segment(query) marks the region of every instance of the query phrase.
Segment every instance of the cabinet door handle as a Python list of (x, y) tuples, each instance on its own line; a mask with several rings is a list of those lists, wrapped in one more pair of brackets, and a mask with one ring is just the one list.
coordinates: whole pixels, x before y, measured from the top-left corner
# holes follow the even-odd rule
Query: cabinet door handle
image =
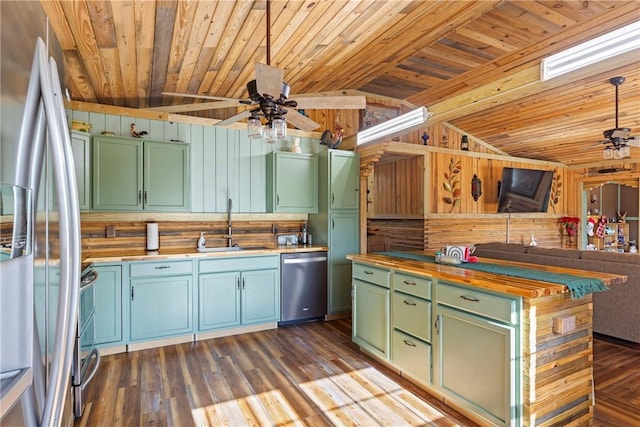
[(331, 224), (332, 222), (332, 229), (335, 229), (335, 222), (332, 218)]
[(439, 335), (439, 324), (440, 316), (437, 316), (435, 322), (436, 335)]
[(144, 193), (144, 203), (147, 204), (147, 190), (145, 190)]
[(416, 344), (412, 343), (412, 342), (405, 339), (403, 339), (404, 344), (408, 346), (415, 347), (416, 347)]
[(279, 196), (277, 193), (276, 198), (276, 205), (279, 205)]
[(333, 204), (335, 200), (335, 196), (333, 192), (332, 191), (331, 198), (331, 203)]
[(362, 271), (365, 273), (363, 274), (372, 275), (374, 274), (374, 272), (367, 270)]
[(245, 290), (245, 279), (243, 276), (242, 281), (242, 289)]
[(131, 299), (133, 302), (135, 294), (134, 290), (134, 286), (132, 286), (131, 289)]
[(163, 266), (159, 266), (153, 267), (157, 270), (167, 269), (171, 268), (170, 266), (166, 265), (161, 265)]
[(417, 285), (416, 282), (412, 282), (405, 280), (402, 282), (406, 285), (416, 286)]
[(236, 277), (237, 287), (238, 290), (240, 290), (240, 278), (238, 277)]
[(416, 306), (416, 303), (405, 300), (403, 301), (405, 305), (414, 306)]
[(138, 195), (138, 203), (139, 205), (142, 201), (142, 192), (143, 191), (139, 190)]
[(478, 302), (481, 301), (477, 298), (473, 297), (467, 297), (463, 295), (461, 295), (460, 298), (465, 300), (467, 301), (474, 302)]

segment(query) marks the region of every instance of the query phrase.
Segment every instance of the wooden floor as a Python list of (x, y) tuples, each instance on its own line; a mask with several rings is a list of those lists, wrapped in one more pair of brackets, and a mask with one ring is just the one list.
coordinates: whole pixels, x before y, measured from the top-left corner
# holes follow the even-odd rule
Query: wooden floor
[[(424, 425), (439, 426), (472, 426), (476, 424), (457, 413), (372, 359), (362, 354), (351, 341), (351, 325), (349, 319), (292, 326), (266, 331), (103, 357), (99, 373), (88, 387), (88, 400), (83, 417), (75, 421), (77, 426), (265, 426), (383, 425), (396, 426)], [(594, 426), (640, 426), (640, 350), (596, 339), (594, 343), (594, 373), (597, 399)]]

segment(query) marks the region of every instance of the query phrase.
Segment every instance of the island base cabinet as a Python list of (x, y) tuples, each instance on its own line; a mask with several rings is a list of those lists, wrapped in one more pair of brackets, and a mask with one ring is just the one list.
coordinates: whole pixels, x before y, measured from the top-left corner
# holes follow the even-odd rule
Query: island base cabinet
[(437, 318), (438, 362), (438, 386), (444, 392), (452, 396), (460, 405), (468, 408), (486, 418), (496, 425), (504, 426), (517, 425), (516, 409), (515, 333), (515, 327), (502, 324), (439, 305)]
[(388, 336), (389, 324), (388, 320), (389, 312), (389, 289), (357, 280), (353, 281), (354, 302), (352, 320), (353, 323), (352, 338), (355, 343), (370, 351), (380, 357), (387, 359), (389, 351), (389, 334)]
[(176, 276), (178, 277), (139, 279), (131, 280), (130, 299), (131, 310), (130, 321), (130, 328), (131, 340), (138, 340), (156, 338), (191, 333), (193, 329), (192, 324), (192, 311), (191, 307), (192, 277)]
[(431, 346), (427, 343), (400, 331), (394, 329), (392, 339), (392, 361), (400, 370), (425, 383), (431, 384)]

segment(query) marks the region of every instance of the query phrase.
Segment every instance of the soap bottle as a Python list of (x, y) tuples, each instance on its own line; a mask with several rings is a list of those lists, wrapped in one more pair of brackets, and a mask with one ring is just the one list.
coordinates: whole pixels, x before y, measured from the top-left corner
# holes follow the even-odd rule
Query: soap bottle
[(200, 236), (197, 243), (197, 248), (200, 249), (204, 249), (206, 245), (205, 237), (204, 236), (204, 232), (201, 232)]
[(307, 243), (307, 224), (305, 223), (304, 222), (301, 237), (301, 243), (304, 245), (308, 244)]

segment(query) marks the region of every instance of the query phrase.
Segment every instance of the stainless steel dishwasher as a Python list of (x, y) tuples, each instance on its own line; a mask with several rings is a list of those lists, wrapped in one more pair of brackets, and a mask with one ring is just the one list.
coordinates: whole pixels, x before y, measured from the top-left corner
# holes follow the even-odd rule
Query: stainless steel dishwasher
[(296, 253), (281, 254), (281, 318), (279, 324), (284, 325), (294, 323), (321, 319), (327, 314), (327, 252), (299, 252)]

